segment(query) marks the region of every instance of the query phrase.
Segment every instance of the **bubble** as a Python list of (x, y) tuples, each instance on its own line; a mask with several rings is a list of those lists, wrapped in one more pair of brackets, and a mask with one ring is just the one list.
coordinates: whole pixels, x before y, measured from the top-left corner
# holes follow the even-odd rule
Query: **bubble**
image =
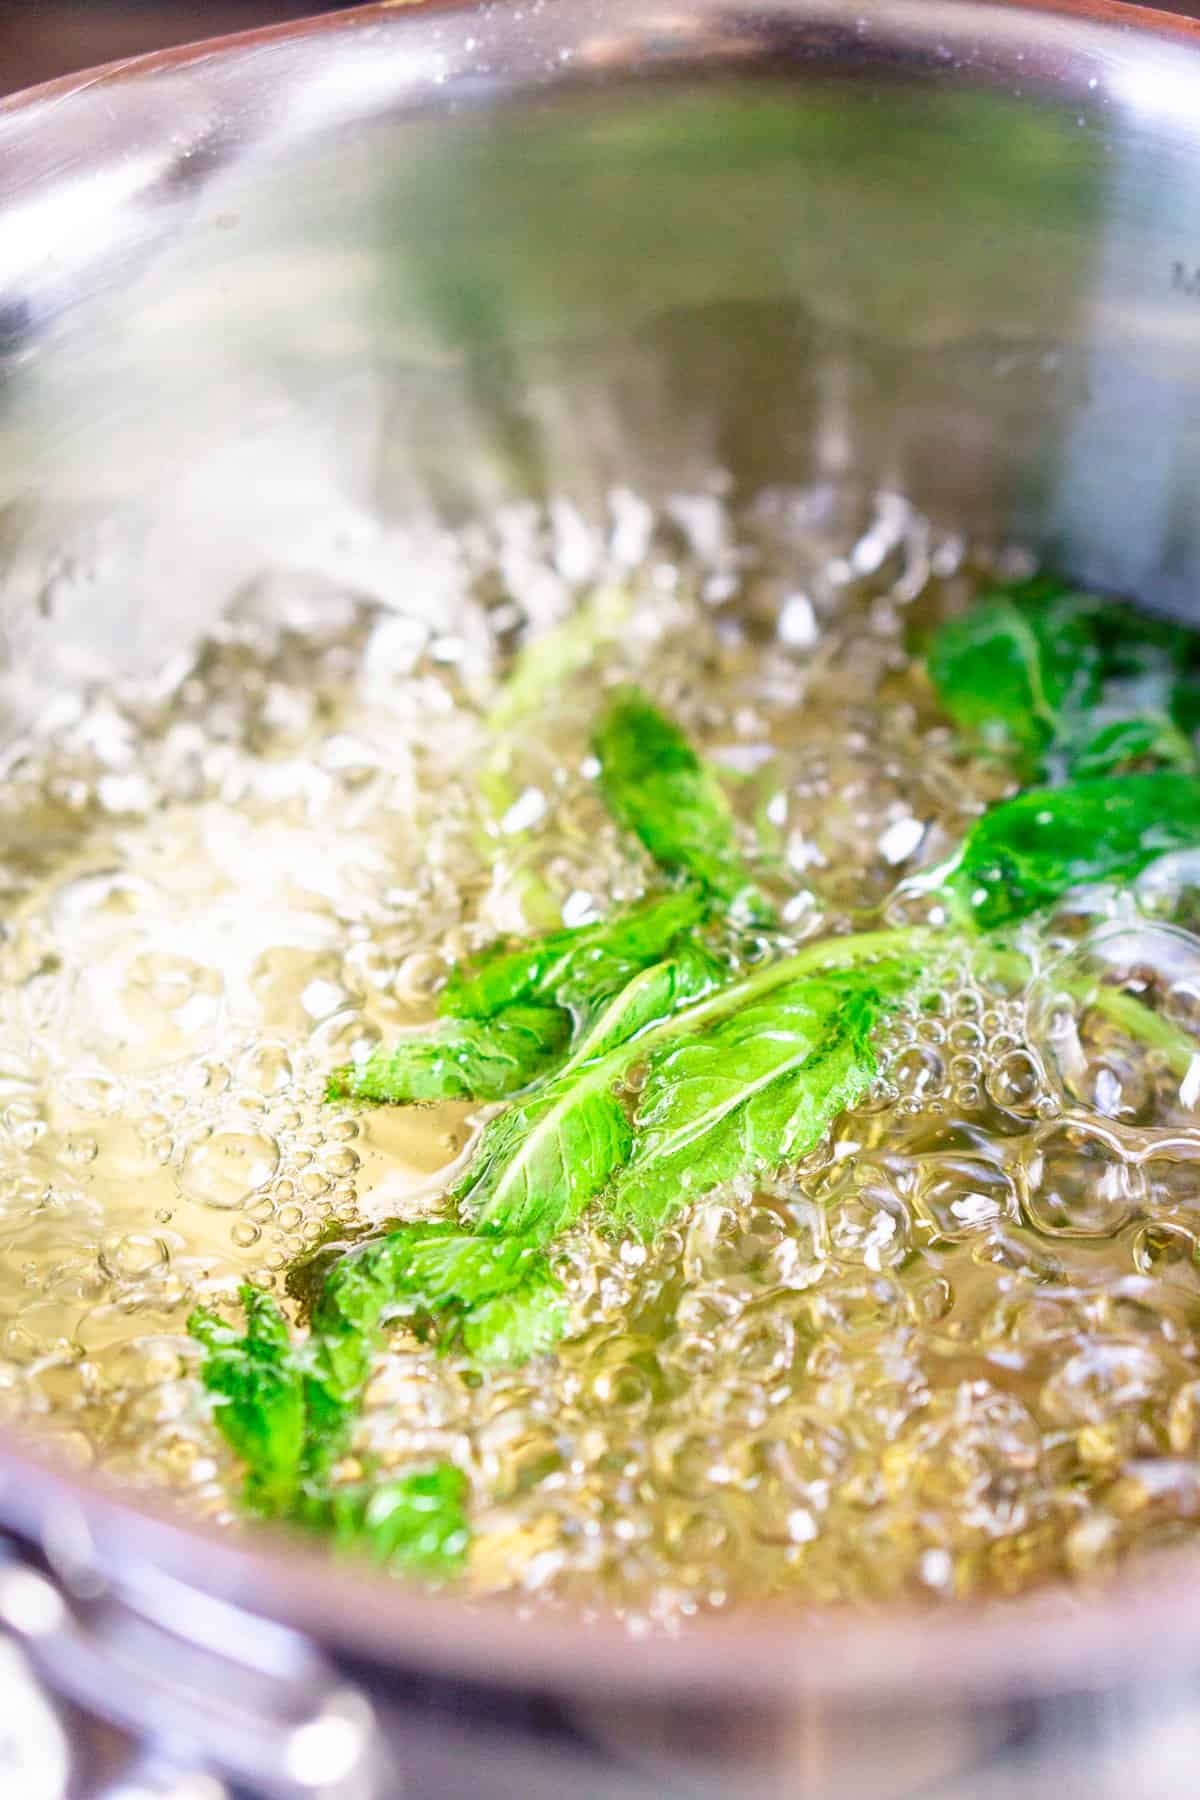
[(261, 1009), (263, 1024), (272, 1032), (305, 1033), (315, 1024), (342, 1009), (352, 997), (341, 981), (341, 958), (334, 951), (314, 951), (282, 944), (261, 953), (250, 972), (250, 985)]
[(147, 917), (156, 914), (164, 904), (163, 896), (152, 882), (118, 867), (79, 875), (63, 884), (50, 900), (48, 914), (52, 930), (73, 947), (90, 946), (111, 939)]
[(896, 1323), (903, 1308), (903, 1294), (891, 1280), (847, 1277), (835, 1283), (825, 1283), (814, 1291), (805, 1303), (815, 1336), (852, 1337), (885, 1328)]
[(1137, 1345), (1091, 1342), (1072, 1356), (1044, 1383), (1040, 1404), (1053, 1423), (1103, 1425), (1113, 1416), (1126, 1410), (1158, 1403), (1167, 1384), (1167, 1374), (1159, 1358), (1150, 1350)]
[(972, 1260), (979, 1265), (990, 1264), (996, 1268), (1022, 1275), (1035, 1282), (1050, 1282), (1060, 1280), (1064, 1274), (1061, 1262), (1031, 1235), (1015, 1229), (999, 1226), (989, 1231), (984, 1239), (972, 1251)]
[(1133, 885), (1138, 908), (1157, 921), (1178, 926), (1193, 934), (1200, 926), (1200, 852), (1185, 849), (1155, 859), (1136, 879)]
[(1086, 1107), (1114, 1120), (1158, 1127), (1200, 1127), (1200, 940), (1167, 926), (1147, 925), (1134, 928), (1109, 927), (1089, 935), (1080, 946), (1050, 967), (1031, 987), (1029, 1014), (1031, 1038), (1064, 1105)]
[(728, 1523), (712, 1510), (675, 1504), (667, 1510), (664, 1527), (666, 1545), (672, 1557), (683, 1563), (708, 1563), (725, 1549), (730, 1535)]
[(1188, 1380), (1180, 1385), (1172, 1397), (1167, 1415), (1167, 1436), (1170, 1449), (1178, 1456), (1200, 1457), (1200, 1380)]
[(1106, 1513), (1095, 1511), (1088, 1513), (1071, 1527), (1064, 1540), (1064, 1560), (1072, 1573), (1082, 1576), (1107, 1573), (1113, 1567), (1119, 1547), (1120, 1529), (1119, 1522)]
[(100, 1365), (108, 1383), (117, 1390), (143, 1390), (176, 1381), (183, 1375), (193, 1347), (185, 1340), (149, 1334), (112, 1345), (103, 1355)]
[(745, 1292), (727, 1283), (714, 1283), (686, 1291), (678, 1303), (675, 1318), (676, 1326), (680, 1333), (704, 1339), (738, 1317), (745, 1302)]
[(885, 1485), (893, 1498), (914, 1506), (949, 1506), (959, 1510), (975, 1529), (994, 1536), (1021, 1528), (1027, 1516), (1027, 1486), (1036, 1473), (1041, 1451), (1041, 1435), (1028, 1409), (1015, 1397), (998, 1391), (985, 1381), (972, 1381), (932, 1397), (883, 1454), (882, 1468)]
[(1107, 1496), (1108, 1505), (1118, 1519), (1144, 1523), (1149, 1517), (1157, 1521), (1200, 1518), (1200, 1470), (1192, 1460), (1160, 1458), (1151, 1461), (1134, 1461), (1126, 1464), (1118, 1480), (1114, 1482)]
[(507, 1500), (544, 1482), (561, 1466), (561, 1451), (552, 1423), (523, 1407), (513, 1405), (494, 1415), (478, 1432), (477, 1445), (481, 1460), (483, 1478), (496, 1500)]
[(179, 1183), (185, 1196), (203, 1206), (220, 1209), (236, 1208), (269, 1182), (278, 1167), (279, 1151), (276, 1140), (263, 1134), (228, 1131), (222, 1131), (193, 1141), (186, 1149), (180, 1166)]
[(656, 1435), (653, 1450), (654, 1460), (660, 1476), (669, 1488), (685, 1497), (704, 1499), (714, 1488), (738, 1487), (747, 1483), (753, 1475), (753, 1447), (741, 1436), (718, 1431), (680, 1426)]
[(123, 1099), (123, 1087), (114, 1075), (106, 1070), (75, 1069), (64, 1074), (61, 1086), (62, 1096), (67, 1105), (85, 1114), (104, 1115), (111, 1113), (121, 1106)]
[(170, 1259), (170, 1250), (162, 1238), (140, 1233), (126, 1233), (114, 1239), (106, 1239), (100, 1247), (99, 1260), (104, 1272), (115, 1279), (126, 1280), (142, 1279), (166, 1267)]
[(1143, 1171), (1126, 1160), (1112, 1139), (1080, 1124), (1056, 1121), (1039, 1129), (1021, 1166), (1022, 1207), (1030, 1222), (1049, 1235), (1065, 1237), (1111, 1237), (1146, 1203), (1146, 1180)]
[(911, 1100), (925, 1101), (941, 1090), (946, 1078), (945, 1065), (936, 1050), (927, 1044), (920, 1044), (901, 1051), (889, 1061), (886, 1071), (901, 1095)]
[(223, 984), (217, 971), (191, 958), (174, 953), (146, 950), (137, 955), (128, 963), (127, 980), (147, 1012), (170, 1015), (183, 1033), (193, 1036), (210, 1023), (216, 1015)]
[(331, 1065), (364, 1061), (382, 1040), (382, 1033), (376, 1025), (356, 1011), (339, 1013), (323, 1021), (312, 1033), (310, 1039), (311, 1050), (321, 1063)]
[(974, 1156), (935, 1155), (926, 1159), (916, 1187), (916, 1202), (921, 1214), (938, 1237), (949, 1242), (961, 1242), (983, 1232), (1005, 1218), (1017, 1216), (1017, 1192), (1011, 1177), (996, 1165)]
[(909, 1289), (908, 1298), (909, 1309), (914, 1322), (920, 1325), (933, 1325), (947, 1317), (954, 1307), (954, 1292), (951, 1282), (944, 1276), (940, 1275), (918, 1283)]
[(776, 1212), (766, 1207), (754, 1206), (747, 1208), (722, 1202), (707, 1202), (698, 1209), (687, 1234), (684, 1253), (684, 1268), (690, 1279), (700, 1281), (748, 1272), (761, 1267), (775, 1255), (788, 1234), (786, 1221)]
[(1133, 1240), (1132, 1253), (1135, 1266), (1143, 1275), (1175, 1277), (1194, 1275), (1200, 1255), (1200, 1242), (1193, 1233), (1177, 1225), (1153, 1223), (1142, 1226)]
[(790, 1370), (795, 1358), (797, 1341), (795, 1325), (785, 1313), (770, 1309), (755, 1311), (742, 1317), (722, 1334), (721, 1353), (744, 1380), (751, 1382), (768, 1382)]
[(267, 1041), (258, 1043), (242, 1060), (238, 1068), (241, 1077), (253, 1091), (271, 1098), (287, 1090), (293, 1078), (292, 1066), (285, 1044)]
[(902, 1264), (910, 1252), (911, 1228), (907, 1207), (892, 1190), (881, 1184), (865, 1185), (843, 1200), (829, 1215), (829, 1236), (832, 1252), (843, 1261), (860, 1264), (876, 1272)]
[(598, 1370), (590, 1385), (590, 1398), (598, 1406), (624, 1418), (643, 1417), (649, 1412), (653, 1398), (652, 1385), (647, 1371), (633, 1362), (618, 1362)]
[(985, 1083), (988, 1094), (996, 1105), (1019, 1116), (1030, 1117), (1036, 1114), (1043, 1084), (1043, 1074), (1034, 1056), (1028, 1050), (1014, 1049), (989, 1067)]
[(419, 1003), (429, 1000), (434, 995), (444, 979), (446, 971), (444, 963), (441, 958), (429, 952), (414, 952), (401, 960), (396, 972), (395, 987), (398, 997), (408, 1002)]
[(360, 1158), (352, 1149), (345, 1148), (328, 1152), (324, 1159), (324, 1167), (332, 1176), (347, 1176), (353, 1174), (360, 1164)]

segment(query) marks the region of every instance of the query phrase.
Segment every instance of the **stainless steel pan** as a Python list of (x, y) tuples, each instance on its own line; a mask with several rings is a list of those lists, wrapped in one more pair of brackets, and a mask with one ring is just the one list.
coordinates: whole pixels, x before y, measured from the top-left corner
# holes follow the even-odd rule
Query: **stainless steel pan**
[[(383, 6), (116, 67), (39, 90), (0, 107), (0, 602), (4, 731), (78, 674), (149, 668), (211, 620), (246, 577), (286, 552), (338, 573), (348, 518), (456, 521), (505, 497), (566, 492), (586, 507), (617, 481), (653, 493), (726, 469), (739, 487), (790, 479), (898, 489), (947, 523), (1020, 538), (1095, 581), (1189, 613), (1200, 599), (1200, 30), (1163, 15), (1074, 0), (1044, 6), (947, 0), (782, 0), (764, 7), (681, 0), (516, 0), (482, 8)], [(13, 1558), (0, 1572), (0, 1622), (67, 1706), (61, 1755), (97, 1793), (110, 1778), (69, 1703), (100, 1714), (148, 1745), (144, 1791), (170, 1792), (197, 1767), (258, 1793), (490, 1793), (793, 1793), (1005, 1793), (1022, 1744), (1021, 1791), (1074, 1792), (1054, 1755), (1095, 1794), (1131, 1792), (1122, 1757), (1142, 1756), (1139, 1794), (1194, 1793), (1193, 1684), (1200, 1686), (1200, 1562), (1151, 1563), (1102, 1591), (929, 1616), (739, 1615), (663, 1639), (417, 1594), (356, 1576), (288, 1544), (217, 1537), (46, 1466), (13, 1442), (0, 1452), (0, 1508)], [(31, 1797), (37, 1732), (58, 1743), (30, 1690), (0, 1751)]]

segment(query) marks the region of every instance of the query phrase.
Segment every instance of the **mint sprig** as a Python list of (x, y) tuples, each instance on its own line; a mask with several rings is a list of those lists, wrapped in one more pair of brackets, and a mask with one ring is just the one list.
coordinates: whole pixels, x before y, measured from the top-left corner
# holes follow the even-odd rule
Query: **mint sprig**
[[(295, 1342), (273, 1301), (244, 1288), (245, 1332), (202, 1310), (192, 1317), (217, 1424), (246, 1467), (244, 1499), (250, 1511), (322, 1531), (391, 1565), (443, 1576), (460, 1566), (467, 1542), (464, 1477), (446, 1464), (387, 1483), (340, 1483), (335, 1475), (384, 1325), (398, 1317), (487, 1368), (550, 1353), (567, 1327), (567, 1299), (550, 1257), (554, 1239), (592, 1205), (607, 1228), (652, 1236), (680, 1206), (739, 1176), (762, 1174), (804, 1154), (875, 1079), (878, 1024), (947, 954), (1025, 966), (1002, 931), (1082, 884), (1131, 876), (1162, 851), (1200, 843), (1200, 777), (1177, 768), (1064, 781), (1064, 772), (1136, 760), (1188, 761), (1195, 659), (1191, 636), (1156, 627), (1142, 645), (1091, 597), (1046, 580), (994, 594), (934, 639), (929, 670), (951, 716), (974, 742), (1008, 754), (1026, 776), (1051, 773), (1062, 785), (1026, 791), (983, 815), (951, 862), (923, 879), (948, 899), (947, 928), (905, 927), (824, 939), (746, 969), (729, 926), (768, 927), (774, 919), (739, 851), (733, 820), (716, 777), (672, 722), (636, 691), (620, 692), (595, 733), (601, 789), (614, 815), (650, 852), (670, 886), (591, 925), (492, 947), (450, 973), (435, 1023), (331, 1078), (330, 1098), (399, 1103), (444, 1099), (504, 1100), (450, 1194), (456, 1218), (396, 1227), (334, 1259), (311, 1309), (309, 1338)], [(1104, 992), (1096, 1002), (1159, 1054), (1181, 1055), (1145, 1009)], [(1146, 710), (1122, 712), (1140, 694)]]

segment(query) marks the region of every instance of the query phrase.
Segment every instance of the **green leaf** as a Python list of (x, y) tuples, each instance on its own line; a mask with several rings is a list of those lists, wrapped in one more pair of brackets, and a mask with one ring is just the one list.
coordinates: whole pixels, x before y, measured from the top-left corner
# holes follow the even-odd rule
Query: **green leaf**
[(630, 1135), (624, 1104), (614, 1088), (623, 1066), (636, 1056), (638, 1035), (717, 988), (723, 972), (702, 949), (694, 945), (675, 958), (642, 971), (600, 1012), (567, 1065), (556, 1077), (487, 1124), (472, 1164), (453, 1192), (473, 1210), (478, 1232), (508, 1234), (543, 1244), (576, 1218), (629, 1153)]
[(305, 1352), (292, 1346), (286, 1320), (274, 1300), (248, 1284), (239, 1291), (247, 1322), (244, 1334), (204, 1307), (192, 1311), (187, 1330), (205, 1349), (200, 1375), (214, 1402), (214, 1421), (235, 1454), (247, 1464), (244, 1493), (248, 1507), (266, 1516), (286, 1515), (307, 1476), (327, 1467), (340, 1451), (348, 1422), (344, 1408), (322, 1386)]
[(964, 616), (941, 625), (928, 648), (927, 667), (944, 709), (960, 728), (984, 747), (1012, 755), (1023, 778), (1059, 779), (1093, 777), (1149, 763), (1188, 769), (1197, 765), (1191, 735), (1200, 719), (1200, 635), (1149, 617), (1121, 603), (1074, 591), (1050, 575), (987, 593)]
[(363, 1062), (342, 1067), (331, 1075), (326, 1096), (332, 1101), (352, 1099), (375, 1102), (412, 1103), (453, 1100), (491, 1101), (505, 1098), (539, 1078), (566, 1049), (570, 1033), (569, 1017), (558, 1007), (515, 1004), (489, 1020), (448, 1019), (405, 1037), (389, 1049), (379, 1049)]
[(1028, 774), (1041, 769), (1046, 751), (1100, 695), (1103, 659), (1091, 624), (1098, 602), (1072, 592), (1049, 576), (1040, 578), (983, 595), (964, 617), (944, 623), (934, 636), (927, 656), (927, 668), (945, 711), (962, 730), (988, 748), (1014, 754)]
[(381, 1238), (349, 1252), (336, 1263), (327, 1278), (324, 1293), (314, 1313), (314, 1329), (323, 1337), (347, 1327), (364, 1334), (373, 1331), (384, 1315), (406, 1299), (419, 1301), (421, 1309), (432, 1314), (453, 1306), (471, 1306), (519, 1286), (543, 1260), (536, 1248), (512, 1238), (480, 1238), (445, 1221), (401, 1226)]
[[(858, 970), (856, 939), (808, 947), (787, 962), (761, 969), (735, 986), (719, 988), (592, 1057), (586, 1042), (560, 1075), (525, 1101), (511, 1107), (487, 1127), (475, 1162), (455, 1193), (478, 1210), (476, 1230), (514, 1233), (542, 1244), (576, 1219), (588, 1202), (616, 1182), (611, 1203), (619, 1214), (650, 1228), (654, 1203), (635, 1204), (635, 1190), (660, 1178), (682, 1196), (690, 1181), (694, 1194), (729, 1177), (715, 1171), (729, 1163), (732, 1174), (766, 1166), (772, 1161), (766, 1125), (745, 1139), (737, 1131), (766, 1117), (776, 1101), (771, 1095), (719, 1134), (693, 1159), (688, 1141), (658, 1140), (669, 1104), (695, 1123), (697, 1140), (703, 1135), (693, 1070), (701, 1070), (711, 1093), (738, 1094), (748, 1071), (780, 1062), (775, 1074), (787, 1074), (794, 1059), (818, 1058), (825, 1043), (830, 1058), (825, 1075), (795, 1089), (790, 1100), (798, 1144), (812, 1095), (819, 1101), (811, 1127), (818, 1137), (829, 1119), (861, 1091), (860, 1070), (874, 1064), (849, 1028), (876, 1018), (889, 998), (917, 979), (917, 958), (900, 955), (881, 961), (876, 947), (906, 937), (894, 932), (863, 937), (875, 955)], [(634, 1063), (646, 1057), (651, 1072), (633, 1121), (619, 1085)], [(836, 974), (817, 978), (840, 954), (845, 961)], [(667, 1150), (679, 1156), (667, 1172)]]
[[(429, 1577), (448, 1577), (461, 1566), (469, 1536), (464, 1509), (466, 1482), (460, 1471), (445, 1462), (383, 1483), (340, 1484), (332, 1479), (333, 1465), (346, 1447), (351, 1408), (369, 1366), (369, 1356), (360, 1355), (356, 1380), (337, 1389), (328, 1379), (333, 1365), (320, 1338), (293, 1345), (285, 1318), (272, 1298), (246, 1285), (239, 1291), (247, 1321), (243, 1333), (206, 1308), (195, 1309), (188, 1322), (189, 1333), (205, 1348), (200, 1377), (214, 1400), (214, 1423), (244, 1464), (243, 1503), (255, 1515), (329, 1536), (337, 1549), (367, 1555), (383, 1566)], [(366, 1346), (365, 1331), (340, 1318), (341, 1341)]]
[[(538, 1248), (515, 1237), (477, 1236), (446, 1222), (401, 1226), (380, 1239), (347, 1253), (330, 1271), (313, 1317), (320, 1361), (330, 1388), (341, 1394), (358, 1394), (368, 1373), (372, 1341), (377, 1327), (387, 1316), (406, 1315), (418, 1321), (443, 1319), (451, 1340), (460, 1334), (480, 1362), (505, 1360), (505, 1343), (551, 1344), (561, 1335), (566, 1316), (562, 1290)], [(507, 1313), (498, 1303), (512, 1299)]]
[[(640, 970), (657, 962), (666, 947), (682, 938), (703, 919), (704, 903), (697, 893), (687, 892), (646, 900), (594, 925), (555, 932), (516, 948), (499, 946), (455, 972), (439, 1000), (443, 1018), (360, 1063), (336, 1069), (328, 1080), (327, 1099), (401, 1103), (469, 1099), (485, 1101), (507, 1098), (544, 1077), (568, 1049), (573, 1014), (580, 1025), (621, 995)], [(685, 943), (683, 954), (691, 968), (704, 968), (708, 984), (724, 978), (723, 968), (699, 946)]]
[(620, 1097), (612, 1091), (616, 1074), (607, 1056), (553, 1080), (526, 1101), (516, 1103), (486, 1126), (472, 1167), (452, 1192), (474, 1215), (476, 1230), (490, 1235), (511, 1234), (541, 1244), (572, 1223), (627, 1156), (631, 1141), (629, 1125)]
[(1170, 770), (1078, 782), (1055, 789), (1033, 789), (989, 811), (975, 824), (944, 884), (967, 905), (976, 923), (986, 928), (1000, 925), (1050, 904), (1072, 888), (1103, 880), (1130, 878), (1161, 853), (1200, 844), (1200, 778)]
[[(596, 589), (562, 623), (530, 639), (521, 649), (485, 720), (491, 746), (478, 775), (478, 789), (493, 825), (479, 834), (480, 846), (489, 857), (495, 854), (495, 828), (518, 799), (520, 790), (513, 771), (524, 733), (541, 722), (547, 703), (554, 699), (563, 685), (589, 665), (620, 634), (630, 615), (630, 596), (624, 588), (609, 586)], [(550, 926), (560, 914), (560, 905), (548, 884), (532, 870), (516, 864), (509, 875), (519, 891), (527, 919)], [(512, 848), (512, 834), (505, 832), (505, 844)]]
[(868, 984), (810, 977), (772, 990), (693, 1038), (667, 1042), (652, 1054), (636, 1117), (633, 1152), (606, 1202), (616, 1223), (648, 1236), (660, 1228), (680, 1206), (736, 1176), (764, 1172), (811, 1149), (840, 1110), (857, 1102), (873, 1078), (877, 1062), (868, 1040), (893, 986), (908, 978), (880, 968)]
[(506, 741), (514, 731), (537, 720), (546, 703), (572, 677), (593, 662), (599, 652), (617, 640), (629, 620), (630, 600), (627, 590), (611, 586), (599, 588), (560, 624), (531, 639), (521, 650), (487, 717), (487, 725), (491, 736)]
[(692, 890), (643, 899), (596, 923), (557, 931), (518, 945), (497, 945), (453, 971), (439, 999), (439, 1012), (448, 1017), (487, 1020), (518, 1004), (551, 1003), (586, 1016), (642, 969), (662, 959), (674, 944), (701, 926), (707, 913), (703, 896)]
[(1148, 713), (1141, 717), (1117, 720), (1107, 724), (1070, 756), (1073, 776), (1079, 779), (1104, 776), (1148, 762), (1189, 771), (1195, 765), (1195, 755), (1188, 740), (1173, 722), (1160, 714)]
[[(243, 1500), (254, 1512), (331, 1536), (339, 1547), (369, 1552), (385, 1564), (445, 1575), (458, 1567), (467, 1543), (460, 1476), (446, 1464), (429, 1474), (434, 1486), (338, 1482), (334, 1473), (370, 1371), (378, 1328), (395, 1314), (435, 1326), (481, 1367), (517, 1364), (552, 1350), (567, 1326), (567, 1299), (540, 1246), (628, 1166), (613, 1200), (614, 1215), (648, 1230), (686, 1194), (801, 1152), (817, 1139), (837, 1109), (856, 1100), (874, 1069), (868, 1033), (890, 995), (914, 977), (930, 936), (913, 927), (822, 941), (729, 984), (726, 970), (696, 944), (636, 974), (597, 1014), (561, 1073), (488, 1126), (463, 1192), (479, 1213), (474, 1232), (447, 1221), (406, 1225), (346, 1251), (324, 1272), (307, 1342), (294, 1344), (276, 1303), (251, 1288), (243, 1290), (247, 1327), (243, 1333), (200, 1308), (188, 1323), (205, 1350), (201, 1376), (215, 1399), (215, 1422), (247, 1466)], [(650, 1075), (633, 1123), (626, 1077), (641, 1059)], [(324, 1264), (319, 1258), (304, 1275), (306, 1293)]]
[(699, 757), (677, 725), (635, 690), (627, 690), (610, 706), (595, 735), (594, 748), (601, 765), (600, 781), (606, 802), (620, 824), (635, 834), (662, 868), (697, 882), (707, 893), (758, 922), (768, 922), (772, 915), (737, 847), (734, 820), (714, 772)]
[(564, 1335), (570, 1311), (561, 1284), (546, 1268), (529, 1275), (522, 1286), (472, 1308), (462, 1319), (461, 1338), (464, 1350), (482, 1367), (518, 1366), (551, 1351)]
[(683, 1008), (693, 1005), (729, 982), (728, 968), (698, 943), (685, 944), (674, 956), (640, 971), (595, 1014), (587, 1031), (562, 1073), (572, 1070), (629, 1042), (647, 1028), (670, 1019)]
[(208, 1309), (198, 1307), (188, 1319), (189, 1332), (205, 1349), (201, 1378), (214, 1401), (214, 1420), (233, 1452), (249, 1465), (247, 1492), (257, 1510), (270, 1512), (286, 1505), (295, 1493), (303, 1470), (307, 1421), (304, 1374), (291, 1349), (287, 1323), (273, 1301), (249, 1285), (240, 1291), (248, 1322), (242, 1334)]
[(301, 1523), (330, 1537), (337, 1552), (366, 1557), (382, 1568), (431, 1580), (447, 1580), (462, 1571), (470, 1536), (465, 1507), (467, 1484), (463, 1473), (452, 1464), (442, 1462), (389, 1481), (343, 1485), (310, 1497)]

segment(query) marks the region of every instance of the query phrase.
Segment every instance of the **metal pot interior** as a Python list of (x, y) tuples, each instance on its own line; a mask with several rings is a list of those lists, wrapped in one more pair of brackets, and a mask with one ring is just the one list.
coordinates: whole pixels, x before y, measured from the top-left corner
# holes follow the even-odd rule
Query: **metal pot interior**
[[(962, 532), (1018, 539), (1096, 583), (1192, 612), (1200, 569), (1200, 108), (1200, 37), (1187, 25), (1119, 8), (890, 0), (858, 10), (829, 0), (787, 0), (749, 12), (702, 0), (655, 12), (629, 0), (519, 8), (376, 9), (61, 83), (0, 109), (0, 600), (6, 733), (67, 683), (151, 670), (196, 637), (264, 568), (300, 569), (352, 585), (367, 578), (381, 535), (458, 523), (513, 498), (566, 496), (587, 512), (617, 484), (654, 497), (725, 475), (739, 493), (769, 482), (897, 492)], [(293, 1552), (253, 1555), (159, 1521), (136, 1528), (161, 1565), (325, 1630), (442, 1662), (470, 1660), (576, 1681), (581, 1646), (567, 1627), (538, 1635), (494, 1615), (465, 1651), (453, 1603), (379, 1597)], [(1120, 1589), (1048, 1644), (1034, 1614), (941, 1624), (906, 1662), (904, 1681), (950, 1655), (961, 1678), (1118, 1661), (1188, 1611), (1172, 1582), (1155, 1577), (1123, 1642)], [(816, 1669), (782, 1619), (752, 1639), (757, 1682), (895, 1681), (899, 1624), (837, 1626)], [(140, 1580), (124, 1506), (24, 1463), (15, 1450), (0, 1498), (26, 1528), (75, 1510), (127, 1582)], [(635, 1646), (593, 1633), (590, 1680), (724, 1683), (739, 1664), (733, 1636), (709, 1630), (688, 1646)]]

